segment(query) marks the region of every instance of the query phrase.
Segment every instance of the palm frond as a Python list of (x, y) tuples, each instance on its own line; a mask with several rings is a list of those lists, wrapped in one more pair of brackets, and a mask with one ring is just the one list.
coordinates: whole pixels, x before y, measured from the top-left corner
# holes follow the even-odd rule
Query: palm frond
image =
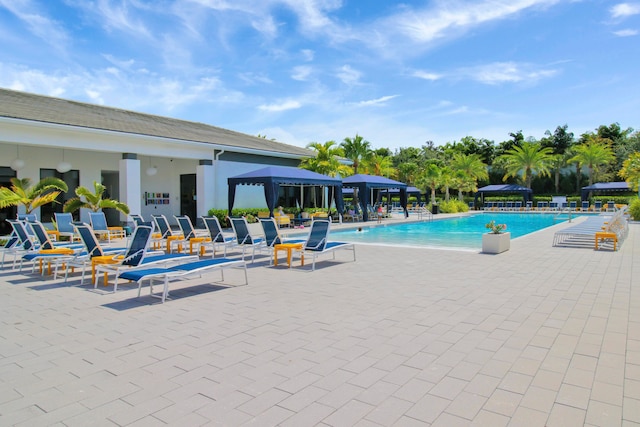
[(68, 213), (72, 213), (80, 209), (81, 208), (86, 207), (84, 202), (81, 199), (77, 198), (74, 198), (67, 200), (63, 207), (63, 212)]
[(30, 209), (28, 208), (29, 212), (30, 211), (37, 208), (47, 204), (56, 202), (56, 198), (60, 195), (60, 191), (54, 191), (48, 193), (37, 196), (31, 201), (30, 205)]
[(5, 187), (0, 187), (0, 208), (4, 208), (21, 204), (23, 200), (21, 196), (10, 189)]

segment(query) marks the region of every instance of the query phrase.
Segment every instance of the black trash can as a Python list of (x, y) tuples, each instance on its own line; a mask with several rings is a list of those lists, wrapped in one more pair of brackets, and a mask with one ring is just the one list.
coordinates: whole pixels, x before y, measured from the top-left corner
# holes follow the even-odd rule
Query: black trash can
[(434, 214), (439, 214), (439, 205), (437, 204), (432, 204), (431, 209), (431, 213)]

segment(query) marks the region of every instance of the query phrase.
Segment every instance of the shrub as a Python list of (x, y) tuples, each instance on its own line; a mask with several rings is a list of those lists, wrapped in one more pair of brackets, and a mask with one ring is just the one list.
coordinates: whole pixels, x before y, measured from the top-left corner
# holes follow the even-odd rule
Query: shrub
[(462, 201), (456, 199), (452, 199), (448, 201), (441, 201), (439, 204), (439, 208), (441, 213), (452, 213), (467, 212), (469, 209), (467, 204)]
[(630, 200), (629, 211), (630, 214), (633, 220), (638, 221), (640, 221), (640, 198), (636, 198), (632, 200)]

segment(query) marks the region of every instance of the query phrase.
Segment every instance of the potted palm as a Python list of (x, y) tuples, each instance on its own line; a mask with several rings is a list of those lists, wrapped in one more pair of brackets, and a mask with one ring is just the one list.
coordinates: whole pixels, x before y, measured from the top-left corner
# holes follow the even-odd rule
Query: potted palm
[(129, 214), (129, 208), (126, 204), (110, 198), (104, 198), (106, 187), (98, 182), (94, 182), (94, 192), (85, 187), (81, 186), (75, 189), (76, 197), (68, 200), (63, 207), (64, 212), (72, 213), (81, 208), (89, 209), (94, 212), (98, 212), (102, 209), (109, 208), (115, 209), (124, 214)]
[(510, 250), (510, 232), (505, 232), (507, 225), (505, 224), (496, 224), (494, 220), (492, 220), (484, 226), (490, 231), (482, 235), (482, 253), (497, 254)]

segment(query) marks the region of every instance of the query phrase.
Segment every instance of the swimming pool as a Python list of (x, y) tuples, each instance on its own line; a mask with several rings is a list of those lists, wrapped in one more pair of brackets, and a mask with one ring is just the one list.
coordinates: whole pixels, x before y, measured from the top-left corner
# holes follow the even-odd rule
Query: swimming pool
[(567, 220), (566, 216), (558, 216), (551, 214), (485, 213), (480, 213), (469, 216), (423, 222), (419, 222), (378, 227), (364, 228), (360, 231), (354, 230), (331, 230), (332, 239), (357, 243), (402, 246), (413, 246), (475, 251), (481, 250), (482, 244), (482, 234), (487, 232), (485, 224), (493, 219), (500, 224), (507, 224), (507, 231), (511, 232), (512, 239), (540, 230)]

